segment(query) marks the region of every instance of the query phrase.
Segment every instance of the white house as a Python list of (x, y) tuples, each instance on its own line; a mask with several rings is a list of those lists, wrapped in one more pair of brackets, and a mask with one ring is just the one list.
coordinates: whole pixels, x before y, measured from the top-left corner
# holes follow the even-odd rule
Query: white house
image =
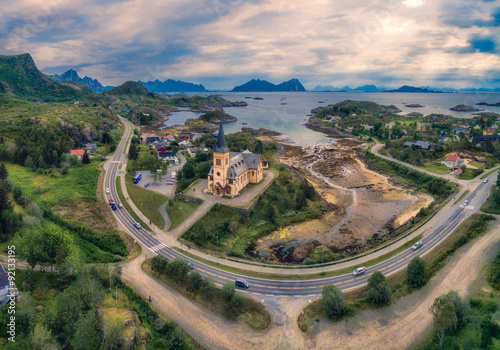
[(7, 277), (6, 273), (2, 265), (0, 263), (0, 305), (4, 305), (5, 304), (9, 301), (8, 297), (9, 291), (9, 281)]
[(449, 154), (442, 163), (443, 164), (448, 167), (451, 168), (459, 168), (463, 163), (463, 159), (459, 156), (456, 154)]

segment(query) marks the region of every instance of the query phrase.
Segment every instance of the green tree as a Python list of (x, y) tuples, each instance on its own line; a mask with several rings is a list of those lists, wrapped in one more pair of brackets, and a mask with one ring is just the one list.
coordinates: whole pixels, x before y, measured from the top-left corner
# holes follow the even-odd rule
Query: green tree
[(324, 310), (327, 316), (331, 318), (332, 317), (344, 314), (346, 310), (346, 302), (341, 290), (337, 287), (333, 285), (323, 285), (322, 296), (323, 297), (321, 302)]
[(391, 292), (388, 286), (386, 278), (381, 271), (375, 271), (368, 279), (368, 289), (366, 295), (366, 299), (370, 302), (376, 304), (383, 304), (388, 302), (390, 298)]
[(117, 318), (112, 321), (106, 321), (104, 325), (103, 340), (103, 345), (106, 350), (118, 350), (125, 348), (124, 336), (123, 338), (124, 322), (119, 318)]
[(239, 314), (240, 314), (243, 309), (245, 305), (245, 299), (241, 294), (235, 293), (226, 305), (226, 309), (230, 316), (235, 317)]
[(196, 176), (195, 169), (193, 162), (187, 162), (184, 166), (182, 170), (182, 171), (184, 178), (188, 179), (192, 178)]
[(433, 316), (433, 321), (434, 327), (437, 332), (440, 343), (441, 348), (443, 343), (445, 332), (448, 330), (456, 329), (455, 328), (457, 324), (457, 318), (454, 306), (452, 302), (446, 299), (445, 295), (436, 298), (430, 310)]
[(196, 272), (198, 271), (194, 271), (189, 274), (189, 280), (187, 288), (187, 290), (195, 295), (199, 292), (202, 282), (203, 278), (200, 273)]
[(229, 282), (224, 283), (221, 290), (221, 294), (226, 303), (229, 303), (235, 294), (235, 286), (233, 282), (227, 281)]
[(0, 163), (0, 181), (6, 180), (8, 176), (8, 172), (6, 168), (4, 163)]
[(80, 296), (78, 288), (71, 286), (63, 291), (62, 293), (58, 294), (55, 301), (56, 307), (56, 312), (55, 325), (58, 333), (63, 335), (63, 341), (69, 341), (73, 336), (75, 332), (78, 319), (84, 305)]
[(457, 323), (456, 327), (459, 329), (465, 326), (470, 312), (470, 309), (468, 301), (463, 299), (462, 298), (457, 291), (450, 291), (446, 296), (448, 300), (453, 303), (457, 319)]
[(25, 158), (24, 165), (25, 167), (31, 170), (36, 170), (32, 157), (29, 155)]
[(209, 301), (213, 300), (215, 293), (215, 286), (213, 282), (210, 278), (206, 277), (204, 277), (201, 282), (200, 285), (200, 294), (205, 301)]
[(418, 288), (424, 285), (426, 280), (426, 263), (423, 259), (418, 256), (415, 256), (408, 265), (407, 272), (407, 281), (409, 285), (413, 288)]
[(137, 147), (138, 146), (134, 143), (132, 143), (129, 148), (129, 158), (134, 160), (138, 160), (137, 159), (139, 153)]
[(159, 276), (160, 274), (165, 273), (168, 262), (168, 260), (165, 256), (161, 255), (156, 255), (158, 256), (153, 257), (151, 261), (151, 267), (152, 271), (157, 272)]
[(12, 211), (13, 207), (10, 201), (8, 188), (2, 184), (0, 184), (0, 213), (4, 211)]
[(176, 327), (173, 332), (170, 339), (168, 346), (169, 349), (181, 350), (190, 350), (194, 348), (192, 343), (184, 334), (182, 330), (178, 327)]
[(92, 308), (92, 309), (83, 314), (79, 316), (75, 326), (76, 331), (71, 343), (74, 349), (85, 350), (92, 350), (100, 348), (101, 339), (100, 334), (101, 330), (100, 329), (98, 317), (96, 314), (96, 310)]
[(90, 164), (91, 161), (90, 160), (87, 150), (85, 150), (82, 158), (82, 163), (85, 164)]
[(187, 262), (180, 258), (176, 258), (171, 262), (167, 264), (165, 271), (167, 276), (172, 279), (178, 284), (182, 284), (186, 282), (189, 271), (190, 273), (190, 268)]
[(30, 348), (32, 350), (55, 350), (59, 348), (51, 333), (44, 324), (38, 322), (30, 334), (29, 338)]

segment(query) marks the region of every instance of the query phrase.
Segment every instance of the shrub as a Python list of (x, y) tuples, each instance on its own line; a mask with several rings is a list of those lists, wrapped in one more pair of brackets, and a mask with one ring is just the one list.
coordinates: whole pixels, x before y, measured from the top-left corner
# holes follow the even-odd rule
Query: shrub
[(423, 259), (418, 256), (415, 256), (408, 265), (407, 272), (407, 281), (409, 285), (413, 288), (418, 288), (424, 285), (426, 280), (426, 263)]
[(386, 278), (381, 271), (375, 271), (368, 279), (368, 289), (366, 295), (366, 299), (370, 302), (376, 304), (383, 304), (388, 302), (391, 296), (391, 292), (388, 286)]
[(333, 285), (324, 285), (322, 292), (322, 304), (324, 311), (329, 318), (341, 315), (345, 313), (346, 309), (346, 304), (345, 299), (340, 289)]

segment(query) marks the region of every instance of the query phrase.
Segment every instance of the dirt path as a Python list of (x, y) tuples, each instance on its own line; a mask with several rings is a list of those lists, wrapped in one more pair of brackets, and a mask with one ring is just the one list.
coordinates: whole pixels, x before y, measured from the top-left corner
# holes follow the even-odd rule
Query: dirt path
[(353, 349), (403, 349), (421, 341), (423, 336), (432, 328), (432, 317), (428, 310), (436, 297), (451, 290), (456, 290), (463, 296), (467, 296), (474, 288), (482, 266), (492, 261), (500, 248), (499, 234), (500, 230), (500, 224), (497, 220), (493, 225), (488, 234), (459, 249), (446, 265), (424, 288), (398, 300), (389, 307), (364, 311), (348, 321), (348, 326), (353, 335), (347, 335), (345, 322), (332, 324), (323, 319), (314, 326), (309, 334), (316, 344), (315, 349), (330, 349), (334, 348)]
[(451, 290), (456, 290), (463, 296), (468, 295), (475, 287), (481, 267), (493, 260), (500, 248), (500, 222), (496, 221), (486, 235), (459, 249), (447, 263), (425, 287), (404, 298), (398, 300), (388, 307), (364, 311), (348, 321), (347, 326), (353, 335), (347, 335), (346, 322), (331, 323), (324, 319), (314, 323), (307, 334), (302, 333), (298, 328), (296, 321), (301, 310), (310, 302), (314, 300), (306, 297), (294, 298), (281, 298), (262, 296), (261, 300), (268, 308), (272, 316), (271, 326), (265, 331), (254, 331), (245, 325), (232, 322), (210, 312), (143, 272), (141, 266), (145, 255), (123, 265), (123, 278), (130, 283), (145, 297), (152, 295), (154, 308), (162, 314), (175, 322), (208, 349), (391, 349), (403, 349), (421, 341), (432, 327), (432, 317), (428, 310), (436, 297)]

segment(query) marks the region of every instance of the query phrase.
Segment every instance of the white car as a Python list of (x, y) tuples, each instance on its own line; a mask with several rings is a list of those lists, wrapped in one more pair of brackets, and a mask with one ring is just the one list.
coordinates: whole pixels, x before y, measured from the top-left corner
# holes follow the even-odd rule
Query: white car
[(109, 194), (110, 192), (109, 188), (106, 188), (106, 194)]
[(136, 222), (133, 224), (135, 228), (140, 229), (141, 229), (141, 225), (137, 222)]
[(423, 242), (422, 244), (422, 241), (419, 241), (415, 243), (412, 247), (413, 250), (417, 250), (421, 245), (422, 247)]
[(465, 206), (468, 204), (468, 200), (465, 200), (463, 203), (464, 207)]
[(366, 271), (366, 267), (360, 267), (356, 268), (353, 272), (353, 276), (357, 276), (362, 274)]
[(483, 183), (487, 183), (488, 182), (488, 178), (486, 178), (483, 182)]

